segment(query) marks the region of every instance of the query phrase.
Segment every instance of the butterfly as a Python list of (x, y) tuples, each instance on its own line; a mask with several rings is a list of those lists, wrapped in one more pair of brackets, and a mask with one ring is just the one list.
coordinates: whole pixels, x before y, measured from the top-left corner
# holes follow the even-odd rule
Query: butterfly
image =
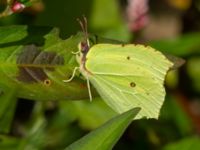
[(122, 113), (133, 108), (138, 107), (142, 108), (136, 118), (137, 119), (145, 117), (148, 118), (158, 118), (160, 109), (163, 103), (166, 94), (164, 86), (164, 82), (167, 72), (174, 64), (168, 59), (160, 52), (148, 46), (129, 44), (95, 44), (91, 47), (89, 39), (85, 39), (85, 40), (81, 42), (79, 47), (80, 51), (76, 56), (79, 64), (78, 68), (82, 75), (86, 78), (89, 91), (90, 100), (92, 98), (90, 88), (90, 83), (92, 84), (99, 94), (104, 101), (113, 109), (118, 113)]

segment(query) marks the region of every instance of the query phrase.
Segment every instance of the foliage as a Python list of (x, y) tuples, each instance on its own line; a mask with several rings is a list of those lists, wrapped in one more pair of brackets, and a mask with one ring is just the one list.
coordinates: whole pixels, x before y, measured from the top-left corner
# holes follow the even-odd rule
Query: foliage
[[(161, 149), (165, 150), (182, 149), (199, 149), (199, 132), (200, 134), (199, 113), (200, 108), (199, 95), (200, 84), (199, 77), (199, 54), (200, 24), (199, 20), (200, 12), (200, 0), (184, 0), (180, 2), (179, 0), (153, 1), (149, 0), (147, 12), (141, 16), (137, 16), (138, 20), (134, 21), (134, 23), (144, 17), (148, 20), (140, 31), (134, 31), (129, 28), (132, 20), (126, 16), (128, 12), (134, 14), (134, 11), (126, 11), (127, 4), (131, 4), (131, 0), (112, 0), (108, 1), (104, 0), (87, 0), (83, 1), (77, 0), (70, 1), (62, 0), (56, 2), (47, 0), (37, 1), (19, 0), (21, 7), (18, 8), (14, 0), (9, 0), (5, 1), (0, 1), (0, 26), (0, 70), (0, 149), (10, 150), (13, 149), (48, 149), (52, 150), (57, 149), (65, 149), (79, 145), (78, 148), (86, 149), (92, 149), (100, 144), (99, 149), (114, 149), (118, 150), (125, 149)], [(165, 85), (167, 89), (167, 95), (158, 120), (148, 119), (132, 120), (137, 113), (137, 110), (132, 110), (123, 114), (118, 115), (99, 98), (97, 91), (92, 87), (93, 102), (89, 102), (87, 88), (85, 78), (77, 72), (75, 78), (67, 84), (61, 81), (66, 80), (71, 77), (74, 67), (78, 65), (76, 57), (71, 51), (77, 52), (79, 43), (84, 40), (84, 34), (78, 32), (80, 28), (76, 19), (84, 15), (88, 18), (88, 31), (95, 34), (89, 34), (90, 40), (94, 42), (97, 37), (99, 43), (127, 43), (141, 43), (145, 45), (149, 45), (156, 49), (185, 59), (185, 64), (178, 69), (172, 71), (168, 74)], [(20, 73), (20, 69), (32, 72), (32, 77), (38, 77), (37, 83), (31, 82), (27, 83), (23, 82), (19, 87), (17, 85)], [(33, 52), (41, 54), (38, 60), (35, 64), (31, 61), (25, 62), (22, 60), (27, 60), (28, 53), (22, 53), (31, 48)], [(37, 66), (38, 70), (35, 70), (25, 64), (33, 64)], [(58, 58), (54, 63), (51, 57), (53, 52), (57, 53), (52, 55)], [(46, 76), (37, 76), (38, 71)], [(17, 57), (19, 53), (25, 55), (21, 58)], [(49, 56), (49, 59), (42, 59), (42, 56)], [(180, 60), (172, 58), (175, 63)], [(157, 24), (164, 20), (164, 24)], [(147, 108), (154, 111), (151, 106)], [(156, 36), (161, 38), (152, 38)]]

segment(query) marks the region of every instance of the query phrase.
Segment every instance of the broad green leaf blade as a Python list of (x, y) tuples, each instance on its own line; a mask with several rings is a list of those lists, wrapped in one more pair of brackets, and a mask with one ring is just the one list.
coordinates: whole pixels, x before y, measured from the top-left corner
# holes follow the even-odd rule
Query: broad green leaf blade
[(158, 118), (160, 109), (164, 101), (165, 95), (164, 82), (165, 76), (170, 67), (173, 65), (163, 54), (150, 47), (145, 47), (141, 45), (134, 45), (130, 44), (126, 45), (102, 44), (96, 44), (91, 48), (87, 54), (85, 63), (80, 64), (81, 66), (81, 72), (85, 77), (89, 79), (100, 95), (107, 104), (118, 113), (122, 113), (135, 107), (141, 107), (142, 109), (136, 118), (139, 119), (143, 117), (152, 118)]
[(130, 110), (122, 114), (117, 116), (100, 127), (93, 131), (88, 134), (65, 149), (66, 150), (107, 150), (111, 149), (123, 133), (124, 131), (131, 122), (138, 112), (139, 112), (140, 108), (136, 108), (131, 110)]
[(8, 133), (10, 131), (11, 123), (13, 119), (13, 116), (15, 112), (15, 108), (17, 99), (15, 95), (16, 94), (16, 90), (11, 88), (8, 91), (8, 89), (0, 91), (1, 91), (0, 98), (0, 133)]
[(200, 138), (198, 137), (190, 137), (183, 139), (175, 143), (172, 143), (164, 147), (163, 150), (199, 150), (200, 148)]

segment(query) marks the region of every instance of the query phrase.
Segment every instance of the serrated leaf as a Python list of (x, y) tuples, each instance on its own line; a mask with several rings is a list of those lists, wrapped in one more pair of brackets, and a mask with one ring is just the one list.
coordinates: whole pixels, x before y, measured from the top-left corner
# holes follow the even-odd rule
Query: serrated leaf
[[(16, 97), (29, 99), (40, 100), (62, 100), (83, 99), (88, 97), (87, 87), (85, 86), (85, 82), (79, 79), (75, 78), (72, 82), (66, 83), (62, 81), (68, 79), (71, 75), (76, 64), (75, 55), (71, 53), (78, 50), (78, 45), (82, 38), (83, 38), (82, 34), (78, 34), (65, 40), (60, 39), (58, 30), (56, 29), (49, 30), (49, 27), (45, 30), (40, 32), (43, 28), (33, 28), (25, 26), (15, 26), (11, 27), (0, 27), (0, 33), (3, 32), (0, 36), (1, 41), (0, 46), (0, 84), (5, 85), (9, 87), (14, 87), (18, 89)], [(33, 44), (45, 44), (41, 47)], [(33, 33), (34, 31), (35, 35), (31, 36)], [(47, 34), (47, 30), (49, 33)], [(29, 45), (25, 45), (29, 43)]]

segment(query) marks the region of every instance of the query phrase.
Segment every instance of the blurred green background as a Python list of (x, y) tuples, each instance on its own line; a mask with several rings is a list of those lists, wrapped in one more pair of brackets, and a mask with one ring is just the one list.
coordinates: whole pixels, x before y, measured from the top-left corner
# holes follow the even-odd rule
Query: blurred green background
[[(113, 39), (130, 43), (140, 43), (151, 46), (163, 52), (177, 56), (185, 59), (185, 64), (179, 68), (170, 72), (167, 77), (166, 84), (167, 94), (166, 99), (161, 111), (159, 120), (137, 120), (132, 123), (113, 149), (118, 150), (147, 149), (151, 150), (162, 149), (166, 150), (181, 149), (200, 149), (200, 139), (198, 138), (200, 134), (200, 0), (139, 0), (137, 6), (139, 7), (132, 6), (133, 0), (75, 0), (71, 1), (63, 0), (42, 0), (22, 12), (6, 17), (0, 19), (0, 25), (4, 26), (16, 24), (59, 27), (61, 38), (66, 38), (76, 33), (81, 30), (80, 26), (76, 19), (85, 15), (88, 20), (88, 28), (89, 32), (106, 38)], [(68, 145), (85, 134), (99, 126), (107, 120), (111, 118), (115, 113), (108, 108), (101, 100), (94, 100), (93, 103), (80, 101), (72, 102), (46, 102), (44, 103), (21, 99), (18, 102), (17, 108), (12, 126), (12, 130), (9, 137), (1, 135), (0, 140), (4, 138), (4, 142), (0, 146), (8, 149), (18, 145), (20, 140), (21, 145), (26, 145), (26, 150), (39, 149), (58, 150), (63, 149)], [(5, 3), (2, 0), (0, 10), (4, 9)], [(23, 139), (24, 135), (27, 138)]]

